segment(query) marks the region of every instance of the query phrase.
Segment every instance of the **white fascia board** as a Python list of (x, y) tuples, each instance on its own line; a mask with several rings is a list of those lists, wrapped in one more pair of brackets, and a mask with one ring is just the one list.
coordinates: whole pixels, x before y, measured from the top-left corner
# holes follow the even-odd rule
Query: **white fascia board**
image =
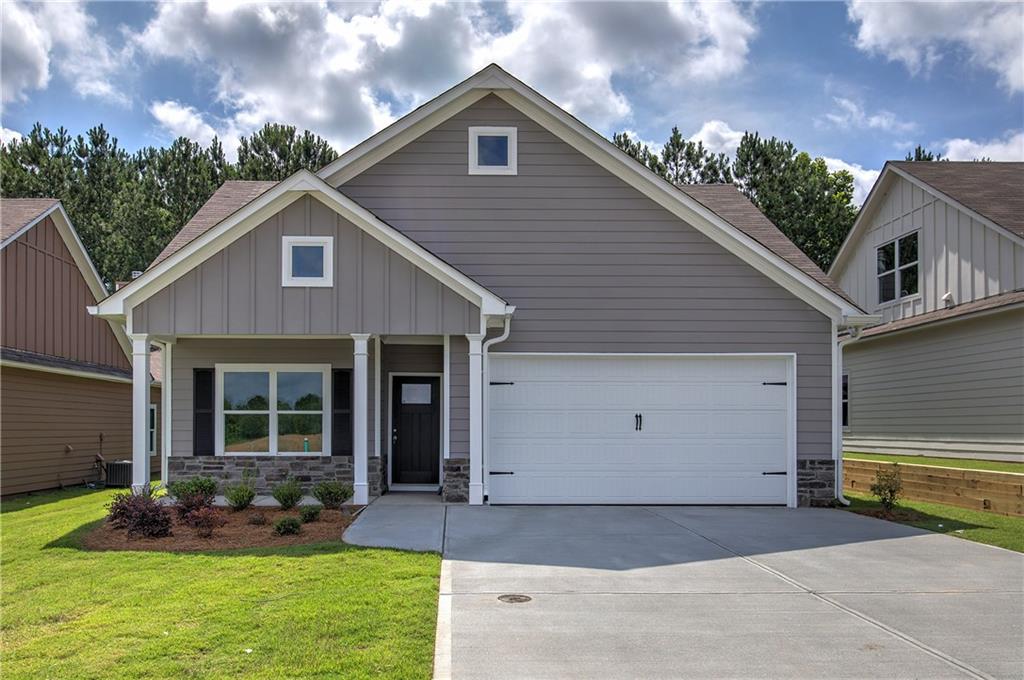
[(105, 373), (36, 364), (28, 362), (24, 362), (8, 359), (0, 359), (0, 366), (29, 370), (75, 377), (127, 384), (132, 382), (131, 378), (118, 376)]
[(126, 319), (131, 309), (166, 287), (217, 252), (223, 249), (302, 196), (311, 195), (368, 233), (386, 246), (400, 254), (470, 301), (479, 305), (483, 314), (504, 314), (508, 308), (507, 303), (376, 217), (309, 171), (300, 170), (198, 237), (132, 282), (96, 305), (95, 314), (105, 318)]

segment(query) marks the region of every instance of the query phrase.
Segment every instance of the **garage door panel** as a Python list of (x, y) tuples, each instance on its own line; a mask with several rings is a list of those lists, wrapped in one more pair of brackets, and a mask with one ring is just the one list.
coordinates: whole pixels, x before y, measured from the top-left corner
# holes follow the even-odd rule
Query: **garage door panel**
[[(491, 503), (786, 503), (787, 477), (773, 473), (787, 470), (790, 421), (788, 387), (762, 383), (786, 381), (789, 370), (786, 357), (749, 357), (521, 356), (496, 354), (491, 356), (490, 381), (504, 383), (489, 387), (488, 470), (508, 474), (488, 475), (487, 488)], [(636, 413), (643, 413), (642, 429), (637, 429)]]

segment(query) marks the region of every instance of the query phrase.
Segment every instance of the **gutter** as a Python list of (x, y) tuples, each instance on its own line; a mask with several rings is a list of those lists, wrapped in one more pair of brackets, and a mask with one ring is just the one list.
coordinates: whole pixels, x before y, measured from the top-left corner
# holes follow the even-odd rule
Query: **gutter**
[(506, 341), (510, 334), (511, 317), (515, 309), (512, 305), (506, 306), (503, 322), (502, 334), (486, 340), (482, 344), (482, 365), (483, 369), (482, 384), (483, 388), (481, 404), (482, 415), (483, 465), (482, 475), (485, 491), (487, 484), (488, 453), (486, 444), (488, 440), (487, 436), (489, 427), (489, 406), (488, 402), (489, 388), (489, 356), (488, 351), (491, 346)]
[[(836, 340), (837, 345), (838, 361), (837, 369), (839, 373), (838, 379), (842, 381), (843, 352), (845, 347), (859, 340), (864, 326), (877, 323), (882, 319), (877, 315), (865, 315), (854, 317), (845, 317), (843, 326), (849, 331), (848, 337)], [(844, 506), (850, 506), (850, 499), (845, 498), (843, 491), (844, 472), (843, 468), (842, 425), (841, 420), (838, 424), (840, 431), (839, 435), (840, 445), (836, 454), (836, 474), (835, 499)]]

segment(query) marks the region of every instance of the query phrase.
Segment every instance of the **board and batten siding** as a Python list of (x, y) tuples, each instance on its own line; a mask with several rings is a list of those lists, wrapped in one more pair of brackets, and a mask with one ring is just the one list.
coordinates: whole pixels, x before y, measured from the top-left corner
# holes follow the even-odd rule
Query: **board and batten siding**
[[(592, 352), (795, 352), (798, 356), (798, 455), (802, 458), (831, 458), (831, 327), (829, 319), (559, 139), (502, 99), (490, 94), (339, 187), (342, 192), (516, 307), (509, 339), (491, 351)], [(514, 176), (468, 175), (468, 127), (476, 125), (515, 126), (518, 130), (518, 174)], [(459, 388), (455, 358), (462, 356), (461, 342), (451, 342), (453, 399)], [(452, 451), (461, 443), (460, 416), (453, 406)]]
[[(873, 313), (881, 314), (884, 323), (944, 308), (943, 296), (949, 291), (957, 304), (1024, 288), (1024, 247), (1003, 233), (980, 221), (942, 198), (899, 176), (895, 176), (891, 186), (880, 201), (848, 262), (838, 273), (838, 283), (861, 307)], [(879, 246), (914, 231), (919, 231), (919, 294), (899, 301), (878, 304), (876, 251)]]
[[(131, 459), (131, 385), (127, 383), (58, 374), (49, 372), (4, 366), (0, 371), (0, 449), (0, 492), (4, 495), (29, 492), (96, 481), (100, 476), (94, 464), (96, 454), (102, 454), (106, 461)], [(155, 450), (150, 462), (154, 478), (160, 474), (160, 388), (152, 388), (149, 402), (157, 407)]]
[[(258, 339), (182, 338), (174, 344), (172, 352), (172, 376), (170, 382), (172, 386), (172, 456), (193, 456), (193, 368), (215, 368), (217, 364), (236, 363), (267, 364), (329, 364), (336, 369), (352, 369), (354, 346), (352, 339)], [(374, 455), (374, 420), (375, 406), (373, 397), (374, 381), (368, 380), (368, 417), (367, 434), (369, 455)], [(368, 365), (374, 366), (374, 343), (369, 343)]]
[(849, 425), (844, 432), (844, 447), (847, 451), (928, 453), (976, 455), (983, 453), (1016, 453), (1018, 460), (1024, 459), (1024, 309), (1015, 309), (874, 338), (848, 345), (844, 352), (844, 373), (849, 376)]
[(5, 247), (0, 254), (0, 267), (3, 285), (0, 342), (4, 347), (81, 362), (130, 370), (130, 364), (109, 323), (88, 313), (87, 307), (96, 304), (96, 299), (52, 219), (49, 215)]
[[(306, 195), (290, 204), (251, 231), (133, 309), (133, 332), (175, 335), (272, 335), (303, 334), (320, 335), (358, 333), (409, 334), (467, 333), (479, 328), (479, 308), (345, 219), (318, 200)], [(286, 235), (334, 236), (334, 286), (320, 288), (282, 287), (282, 237)]]

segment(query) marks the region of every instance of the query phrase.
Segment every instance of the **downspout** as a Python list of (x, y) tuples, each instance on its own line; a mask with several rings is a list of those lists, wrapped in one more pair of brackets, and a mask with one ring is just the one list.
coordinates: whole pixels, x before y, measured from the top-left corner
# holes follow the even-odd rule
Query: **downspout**
[(511, 315), (516, 309), (512, 306), (507, 306), (504, 316), (502, 334), (484, 341), (481, 348), (483, 372), (482, 381), (483, 390), (481, 394), (483, 454), (483, 481), (485, 490), (487, 486), (486, 473), (488, 466), (488, 453), (487, 448), (489, 424), (489, 408), (488, 404), (489, 390), (489, 358), (488, 351), (491, 346), (506, 341), (510, 334)]
[[(844, 478), (843, 459), (842, 432), (842, 423), (840, 418), (839, 426), (840, 430), (839, 435), (840, 444), (838, 448), (836, 459), (836, 500), (844, 506), (849, 506), (851, 503), (849, 499), (845, 498), (843, 491)], [(837, 340), (838, 364), (837, 368), (839, 374), (838, 378), (840, 382), (840, 390), (841, 390), (843, 370), (843, 352), (845, 347), (855, 342), (860, 338), (861, 326), (850, 326), (848, 329), (849, 337)], [(841, 401), (841, 391), (839, 395)]]

